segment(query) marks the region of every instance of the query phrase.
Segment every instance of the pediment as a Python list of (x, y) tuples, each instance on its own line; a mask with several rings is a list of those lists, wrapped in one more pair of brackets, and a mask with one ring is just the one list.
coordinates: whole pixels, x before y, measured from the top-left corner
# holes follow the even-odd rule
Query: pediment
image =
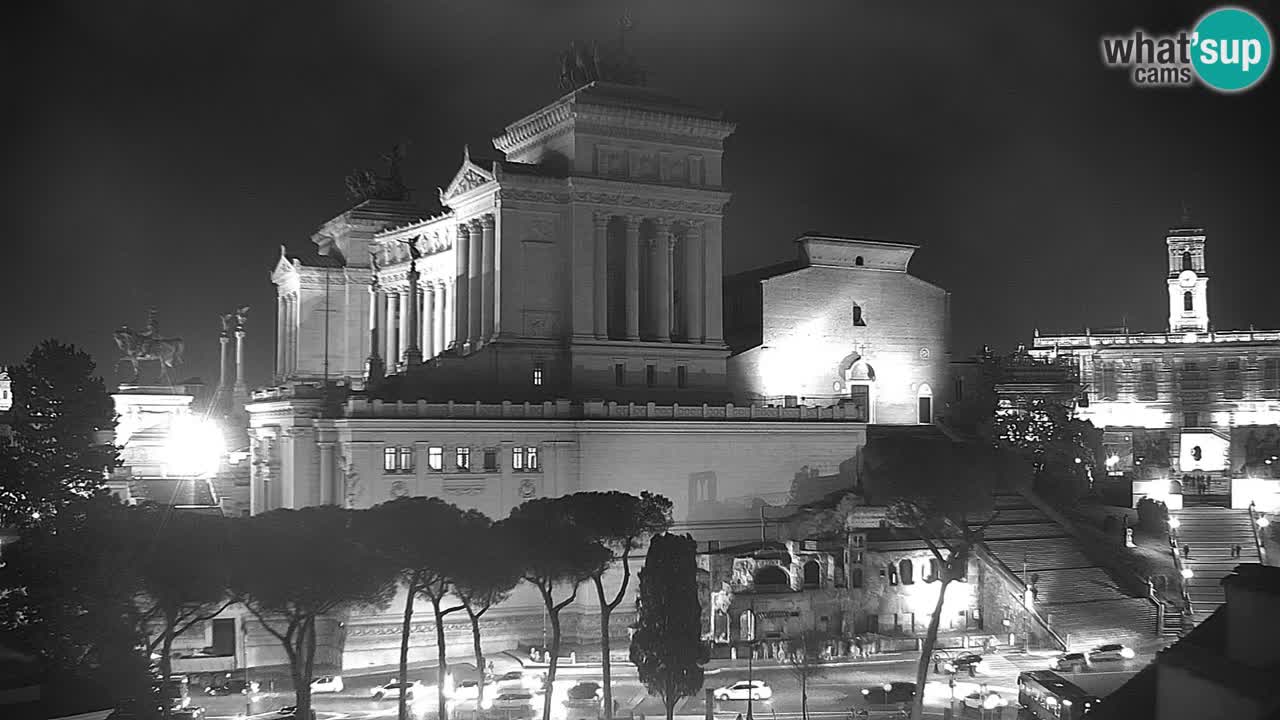
[(468, 150), (464, 155), (463, 163), (451, 182), (441, 193), (441, 202), (447, 205), (449, 200), (473, 190), (478, 187), (495, 181), (495, 177), (492, 172), (471, 161)]
[(296, 268), (293, 262), (287, 256), (285, 247), (282, 244), (280, 256), (271, 274), (272, 283), (279, 285), (284, 280), (297, 274)]

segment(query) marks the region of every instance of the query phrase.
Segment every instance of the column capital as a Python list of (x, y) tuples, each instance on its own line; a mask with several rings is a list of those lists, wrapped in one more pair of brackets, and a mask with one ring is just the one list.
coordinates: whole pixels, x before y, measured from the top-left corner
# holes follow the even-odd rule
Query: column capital
[(606, 211), (595, 211), (593, 214), (593, 221), (596, 229), (598, 230), (607, 228), (607, 226), (612, 217), (612, 214)]
[(659, 234), (669, 233), (673, 222), (671, 218), (660, 216), (651, 219), (652, 223)]
[(478, 220), (478, 224), (482, 229), (493, 230), (496, 225), (496, 221), (495, 216), (491, 213), (487, 213), (480, 216)]
[(641, 224), (644, 219), (644, 216), (633, 214), (624, 215), (626, 225), (626, 229), (630, 232), (638, 231)]
[(460, 237), (465, 237), (469, 238), (470, 232), (470, 227), (469, 223), (465, 222), (461, 222), (457, 224), (457, 231)]

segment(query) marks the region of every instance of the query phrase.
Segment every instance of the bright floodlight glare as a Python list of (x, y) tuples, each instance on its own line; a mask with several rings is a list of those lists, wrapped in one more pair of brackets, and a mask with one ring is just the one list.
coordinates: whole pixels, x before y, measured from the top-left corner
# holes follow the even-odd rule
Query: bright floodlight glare
[(175, 416), (171, 423), (165, 449), (167, 457), (167, 474), (179, 476), (199, 476), (210, 475), (217, 471), (225, 445), (221, 431), (215, 422), (190, 415)]
[(1256, 522), (1259, 528), (1264, 528), (1270, 525), (1269, 519), (1264, 516), (1258, 518)]
[(1169, 519), (1169, 525), (1171, 529), (1176, 529), (1180, 527), (1180, 521), (1177, 517)]
[(1194, 574), (1191, 568), (1184, 568), (1181, 572), (1183, 579), (1191, 579), (1194, 575)]

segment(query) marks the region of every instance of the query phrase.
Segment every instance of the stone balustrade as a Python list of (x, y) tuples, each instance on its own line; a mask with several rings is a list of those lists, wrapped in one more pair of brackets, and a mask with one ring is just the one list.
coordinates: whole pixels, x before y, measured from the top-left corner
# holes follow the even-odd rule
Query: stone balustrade
[(790, 407), (754, 405), (737, 406), (731, 403), (722, 405), (664, 405), (587, 401), (582, 403), (560, 400), (537, 403), (518, 403), (507, 401), (500, 403), (434, 403), (423, 400), (411, 403), (351, 398), (346, 405), (346, 417), (357, 418), (481, 419), (644, 420), (778, 421), (819, 421), (862, 422), (856, 409), (841, 406), (823, 407)]

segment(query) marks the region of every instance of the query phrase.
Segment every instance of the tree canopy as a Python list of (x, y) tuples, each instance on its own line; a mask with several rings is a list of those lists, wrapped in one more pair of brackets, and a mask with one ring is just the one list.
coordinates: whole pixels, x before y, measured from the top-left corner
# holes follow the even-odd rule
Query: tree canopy
[(701, 690), (704, 679), (703, 665), (709, 660), (709, 649), (701, 640), (702, 627), (695, 554), (697, 546), (690, 536), (663, 534), (654, 537), (650, 544), (645, 565), (639, 575), (639, 616), (630, 649), (630, 659), (637, 667), (640, 680), (650, 692), (662, 698), (668, 720), (672, 719), (675, 703)]

